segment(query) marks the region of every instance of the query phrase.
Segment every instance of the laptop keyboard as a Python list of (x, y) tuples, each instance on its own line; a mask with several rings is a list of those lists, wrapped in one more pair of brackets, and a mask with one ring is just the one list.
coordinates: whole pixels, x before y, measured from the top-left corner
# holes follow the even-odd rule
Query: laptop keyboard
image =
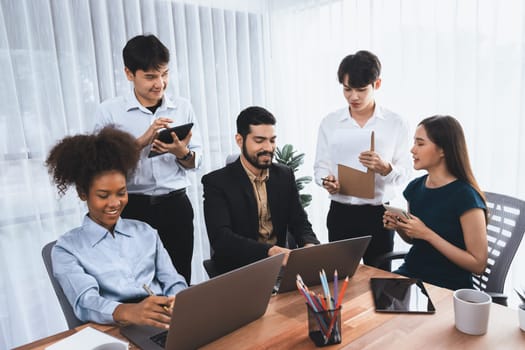
[(151, 340), (163, 348), (165, 347), (168, 331), (164, 331), (164, 332), (159, 333), (149, 338), (151, 339)]

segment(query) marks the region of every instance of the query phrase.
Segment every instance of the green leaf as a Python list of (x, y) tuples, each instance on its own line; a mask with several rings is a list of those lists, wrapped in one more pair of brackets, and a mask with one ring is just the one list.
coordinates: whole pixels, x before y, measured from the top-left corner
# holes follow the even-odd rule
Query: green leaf
[(299, 192), (301, 190), (305, 187), (305, 185), (311, 182), (312, 178), (309, 176), (303, 176), (305, 177), (297, 178), (296, 181), (296, 186)]
[(278, 146), (275, 151), (275, 158), (280, 164), (281, 162), (282, 154), (280, 149)]
[(287, 144), (283, 146), (282, 153), (282, 160), (287, 163), (289, 161), (293, 154), (293, 148), (291, 144)]
[(291, 158), (291, 162), (292, 161), (296, 162), (294, 161), (300, 162), (301, 165), (304, 161), (305, 154), (303, 153), (301, 153), (296, 155)]
[(301, 204), (303, 207), (304, 208), (306, 207), (311, 203), (312, 197), (310, 194), (301, 194), (300, 196), (300, 200)]
[(312, 181), (312, 177), (310, 176), (305, 176), (297, 178), (296, 177), (296, 182), (299, 183), (299, 182), (302, 183), (310, 183)]
[(298, 169), (299, 164), (293, 162), (290, 162), (287, 164), (295, 173)]

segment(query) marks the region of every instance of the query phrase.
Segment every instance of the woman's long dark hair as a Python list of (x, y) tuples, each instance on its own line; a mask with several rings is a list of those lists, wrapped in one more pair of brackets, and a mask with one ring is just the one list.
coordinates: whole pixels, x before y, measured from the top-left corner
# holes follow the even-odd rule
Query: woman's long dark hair
[(459, 180), (469, 183), (479, 194), (486, 205), (486, 199), (484, 194), (481, 190), (473, 174), (468, 154), (467, 147), (463, 130), (459, 122), (453, 117), (445, 115), (434, 115), (423, 120), (418, 124), (424, 127), (427, 135), (431, 141), (443, 150), (448, 171)]

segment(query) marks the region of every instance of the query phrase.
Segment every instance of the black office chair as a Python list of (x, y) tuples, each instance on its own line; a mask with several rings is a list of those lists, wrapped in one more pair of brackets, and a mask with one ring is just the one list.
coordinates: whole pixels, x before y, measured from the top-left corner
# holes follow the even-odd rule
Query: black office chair
[(203, 261), (203, 265), (210, 279), (217, 276), (220, 275), (220, 274), (216, 266), (215, 261), (211, 259), (208, 259)]
[[(203, 260), (203, 265), (210, 279), (211, 278), (215, 277), (221, 274), (218, 269), (216, 265), (214, 260), (210, 258), (210, 259)], [(232, 153), (227, 156), (225, 160), (225, 165), (227, 165), (235, 161), (239, 158), (240, 154), (238, 153)], [(213, 256), (213, 250), (210, 245), (210, 256)]]
[[(490, 192), (485, 192), (489, 216), (487, 228), (488, 250), (488, 257), (487, 266), (483, 275), (474, 275), (472, 277), (475, 288), (486, 292), (492, 296), (494, 302), (502, 305), (507, 306), (507, 296), (503, 293), (505, 280), (512, 261), (522, 240), (525, 230), (525, 201), (506, 195)], [(405, 257), (406, 252), (394, 252), (383, 255), (372, 264), (377, 267), (386, 261), (403, 258)]]
[(42, 254), (43, 260), (51, 282), (66, 320), (69, 329), (75, 328), (86, 323), (78, 319), (74, 313), (73, 309), (71, 305), (67, 299), (60, 285), (56, 279), (53, 274), (53, 270), (51, 256), (51, 251), (56, 242), (57, 241), (52, 241), (44, 246), (42, 250)]

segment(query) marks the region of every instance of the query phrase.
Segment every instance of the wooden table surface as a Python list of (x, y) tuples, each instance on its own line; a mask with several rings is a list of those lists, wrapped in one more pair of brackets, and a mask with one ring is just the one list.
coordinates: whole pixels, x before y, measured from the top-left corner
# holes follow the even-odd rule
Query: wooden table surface
[[(357, 272), (351, 279), (345, 294), (342, 310), (342, 343), (326, 347), (330, 349), (492, 349), (525, 349), (525, 333), (519, 329), (517, 311), (495, 304), (491, 306), (488, 332), (481, 336), (472, 336), (461, 333), (454, 326), (454, 317), (452, 291), (426, 284), (427, 289), (436, 308), (435, 314), (391, 314), (375, 312), (369, 281), (371, 277), (391, 277), (396, 275), (360, 264)], [(257, 320), (207, 345), (202, 349), (315, 349), (315, 346), (308, 336), (307, 314), (304, 299), (298, 292), (294, 291), (272, 297), (265, 315)], [(20, 347), (15, 350), (43, 350), (47, 346), (73, 333), (77, 330), (70, 330)], [(122, 339), (118, 327), (98, 325), (90, 323), (89, 326), (99, 329)], [(311, 289), (320, 291), (320, 285)], [(132, 344), (129, 349), (138, 350)]]

